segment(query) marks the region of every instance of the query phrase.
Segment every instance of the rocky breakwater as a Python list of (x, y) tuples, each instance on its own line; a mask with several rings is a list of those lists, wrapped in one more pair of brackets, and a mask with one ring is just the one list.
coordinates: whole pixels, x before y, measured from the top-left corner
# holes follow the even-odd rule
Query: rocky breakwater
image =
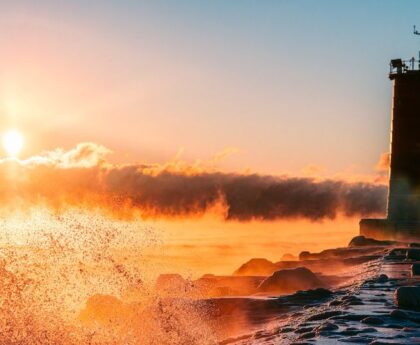
[[(345, 284), (330, 287), (330, 295), (317, 303), (306, 300), (302, 307), (290, 310), (285, 318), (274, 325), (268, 325), (263, 329), (231, 342), (235, 344), (330, 344), (369, 344), (373, 345), (388, 344), (420, 344), (420, 276), (418, 275), (420, 262), (420, 249), (417, 244), (375, 240), (359, 237), (350, 242), (348, 249), (342, 248), (314, 254), (304, 252), (301, 259), (319, 261), (343, 252), (339, 262), (348, 258), (355, 262), (364, 262), (353, 266), (347, 266), (354, 278)], [(364, 259), (359, 261), (358, 252)]]

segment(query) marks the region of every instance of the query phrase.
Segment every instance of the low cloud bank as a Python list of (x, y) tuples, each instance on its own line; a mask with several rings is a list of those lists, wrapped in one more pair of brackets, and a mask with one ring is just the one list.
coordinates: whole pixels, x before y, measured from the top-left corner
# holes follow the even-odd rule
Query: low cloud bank
[(220, 205), (223, 205), (223, 215), (226, 220), (248, 221), (253, 220), (263, 220), (267, 221), (300, 218), (315, 221), (335, 218), (339, 213), (348, 216), (369, 216), (385, 213), (387, 187), (380, 184), (330, 179), (319, 181), (311, 178), (281, 177), (253, 174), (226, 173), (186, 168), (173, 168), (169, 166), (145, 165), (140, 164), (119, 166), (107, 163), (105, 157), (109, 150), (93, 143), (84, 143), (69, 151), (56, 150), (24, 161), (5, 159), (0, 161), (0, 202), (5, 206), (9, 205), (46, 204), (57, 209), (69, 206), (97, 207), (118, 215), (138, 213), (143, 217), (160, 218), (200, 216)]

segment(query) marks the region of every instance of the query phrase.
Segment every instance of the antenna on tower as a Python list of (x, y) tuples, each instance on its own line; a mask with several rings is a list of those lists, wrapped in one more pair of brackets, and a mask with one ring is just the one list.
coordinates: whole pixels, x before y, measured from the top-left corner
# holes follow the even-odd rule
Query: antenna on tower
[(414, 25), (414, 30), (413, 31), (414, 35), (420, 35), (420, 32), (416, 29), (416, 25)]

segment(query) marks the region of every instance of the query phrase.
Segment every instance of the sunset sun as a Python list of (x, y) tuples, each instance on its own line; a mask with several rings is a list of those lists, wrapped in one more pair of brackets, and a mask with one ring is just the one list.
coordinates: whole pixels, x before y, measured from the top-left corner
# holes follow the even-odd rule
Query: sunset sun
[(15, 157), (20, 153), (23, 147), (24, 141), (24, 139), (22, 135), (19, 131), (15, 130), (9, 130), (3, 134), (3, 136), (2, 140), (4, 149), (6, 152), (8, 156)]

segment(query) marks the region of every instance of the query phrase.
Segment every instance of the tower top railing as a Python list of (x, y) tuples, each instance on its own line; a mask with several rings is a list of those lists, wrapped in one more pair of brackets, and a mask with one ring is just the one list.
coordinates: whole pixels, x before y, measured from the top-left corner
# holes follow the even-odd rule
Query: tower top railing
[(392, 59), (390, 62), (390, 73), (391, 75), (408, 73), (411, 71), (420, 71), (420, 52), (419, 54), (419, 59), (415, 59), (414, 57), (408, 60), (396, 59)]

